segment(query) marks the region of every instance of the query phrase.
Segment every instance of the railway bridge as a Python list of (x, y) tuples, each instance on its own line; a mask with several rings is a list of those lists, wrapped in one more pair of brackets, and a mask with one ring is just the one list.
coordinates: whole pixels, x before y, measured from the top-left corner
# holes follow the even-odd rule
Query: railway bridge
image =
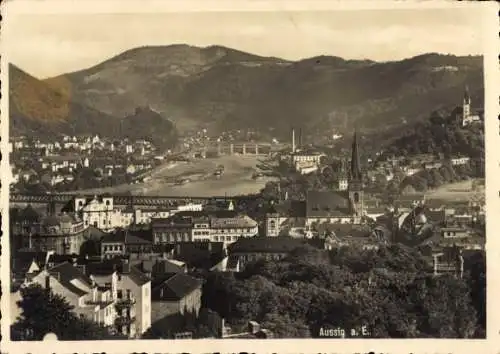
[[(187, 196), (142, 196), (120, 195), (115, 195), (105, 194), (105, 196), (112, 197), (115, 205), (155, 206), (167, 206), (179, 203), (185, 203), (189, 202), (194, 203), (208, 204), (210, 201), (217, 200), (226, 200), (231, 199), (237, 203), (252, 200), (258, 197), (258, 195), (230, 196), (193, 197)], [(10, 203), (23, 204), (47, 204), (52, 203), (61, 204), (65, 204), (70, 201), (75, 197), (82, 197), (91, 198), (96, 195), (68, 194), (59, 193), (51, 194), (27, 194), (11, 193), (9, 198)]]
[(199, 148), (199, 151), (205, 154), (209, 152), (216, 153), (219, 155), (232, 155), (236, 154), (247, 155), (268, 155), (273, 153), (273, 152), (281, 150), (287, 146), (284, 144), (275, 144), (263, 142), (218, 142), (216, 143), (211, 143)]

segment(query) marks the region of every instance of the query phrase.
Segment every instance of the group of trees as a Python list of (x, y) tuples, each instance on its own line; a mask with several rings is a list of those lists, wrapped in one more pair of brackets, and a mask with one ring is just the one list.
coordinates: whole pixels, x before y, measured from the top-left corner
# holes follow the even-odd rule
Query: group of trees
[(384, 153), (383, 157), (395, 155), (400, 156), (405, 156), (424, 153), (438, 154), (442, 154), (446, 157), (452, 154), (458, 154), (475, 158), (484, 157), (484, 125), (478, 124), (462, 127), (459, 120), (457, 120), (457, 114), (459, 117), (462, 109), (456, 109), (447, 116), (438, 112), (433, 112), (428, 121), (417, 123), (396, 140), (392, 141)]
[(411, 176), (409, 176), (403, 179), (400, 185), (400, 190), (414, 192), (412, 191), (424, 192), (429, 189), (436, 188), (444, 184), (463, 181), (473, 178), (484, 178), (484, 169), (479, 166), (479, 168), (470, 163), (463, 165), (452, 166), (451, 164), (444, 164), (441, 168), (425, 169)]
[[(289, 257), (281, 261), (258, 261), (247, 266), (243, 272), (235, 275), (228, 273), (209, 273), (204, 285), (202, 302), (204, 306), (218, 313), (235, 327), (249, 320), (259, 321), (262, 327), (272, 330), (276, 337), (318, 337), (320, 328), (346, 328), (346, 335), (351, 336), (350, 330), (355, 328), (359, 332), (364, 325), (370, 336), (378, 338), (389, 337), (432, 337), (469, 338), (484, 335), (484, 322), (480, 322), (484, 314), (484, 273), (477, 269), (462, 279), (450, 276), (434, 277), (429, 274), (429, 263), (416, 251), (397, 244), (376, 251), (347, 248), (327, 252), (310, 247), (295, 250)], [(471, 284), (477, 284), (478, 289), (474, 288), (471, 294)]]

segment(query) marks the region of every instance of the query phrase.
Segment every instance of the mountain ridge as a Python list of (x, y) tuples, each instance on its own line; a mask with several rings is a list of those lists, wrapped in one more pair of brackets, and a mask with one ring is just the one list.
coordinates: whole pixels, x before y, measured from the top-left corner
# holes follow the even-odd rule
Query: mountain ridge
[(89, 68), (43, 80), (52, 89), (70, 96), (73, 101), (112, 117), (125, 117), (137, 107), (148, 106), (173, 120), (181, 130), (209, 127), (212, 131), (247, 128), (263, 131), (272, 131), (273, 135), (288, 137), (290, 126), (300, 126), (312, 135), (333, 129), (348, 130), (355, 124), (367, 129), (378, 129), (425, 119), (434, 110), (452, 108), (460, 104), (465, 85), (479, 101), (484, 100), (482, 56), (458, 56), (429, 53), (398, 61), (378, 62), (367, 60), (347, 60), (336, 56), (324, 55), (293, 61), (272, 57), (264, 57), (221, 46), (198, 47), (186, 45), (166, 46), (147, 46), (130, 49)]
[[(37, 138), (49, 136), (67, 135), (96, 134), (116, 138), (128, 137), (132, 139), (145, 138), (151, 139), (159, 148), (166, 148), (175, 145), (178, 137), (174, 123), (155, 112), (139, 106), (130, 114), (121, 119), (117, 118), (75, 101), (68, 90), (63, 89), (59, 86), (55, 88), (35, 78), (12, 64), (9, 64), (10, 98), (9, 112), (10, 116), (10, 123), (9, 128), (11, 136), (23, 135)], [(160, 134), (154, 131), (154, 127), (161, 129)]]

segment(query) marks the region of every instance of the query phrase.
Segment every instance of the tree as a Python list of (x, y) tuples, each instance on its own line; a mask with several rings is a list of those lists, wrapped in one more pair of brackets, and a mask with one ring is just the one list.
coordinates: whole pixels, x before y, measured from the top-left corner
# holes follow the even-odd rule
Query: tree
[(431, 177), (432, 175), (432, 183), (431, 187), (434, 188), (441, 186), (444, 182), (445, 181), (438, 169), (432, 169), (430, 172)]
[(22, 298), (18, 304), (22, 311), (21, 315), (11, 327), (11, 335), (13, 340), (42, 340), (47, 333), (52, 333), (56, 334), (59, 340), (90, 340), (119, 339), (119, 337), (111, 335), (106, 328), (102, 327), (95, 323), (84, 318), (80, 318), (72, 311), (73, 307), (61, 296), (53, 293), (49, 290), (45, 289), (38, 285), (31, 285), (31, 286), (20, 289)]
[(417, 191), (422, 192), (426, 191), (428, 188), (428, 182), (424, 178), (417, 176), (413, 176), (412, 183), (413, 186)]

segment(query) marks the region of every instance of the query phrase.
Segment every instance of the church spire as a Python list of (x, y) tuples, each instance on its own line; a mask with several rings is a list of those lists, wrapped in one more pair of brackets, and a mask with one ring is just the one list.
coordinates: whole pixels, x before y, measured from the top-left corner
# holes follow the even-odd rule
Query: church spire
[(359, 154), (359, 150), (357, 136), (357, 128), (354, 133), (352, 145), (351, 167), (350, 172), (350, 176), (352, 181), (361, 181), (361, 170)]
[(471, 99), (470, 98), (469, 90), (468, 85), (465, 86), (464, 97), (464, 101), (467, 103), (469, 103)]

